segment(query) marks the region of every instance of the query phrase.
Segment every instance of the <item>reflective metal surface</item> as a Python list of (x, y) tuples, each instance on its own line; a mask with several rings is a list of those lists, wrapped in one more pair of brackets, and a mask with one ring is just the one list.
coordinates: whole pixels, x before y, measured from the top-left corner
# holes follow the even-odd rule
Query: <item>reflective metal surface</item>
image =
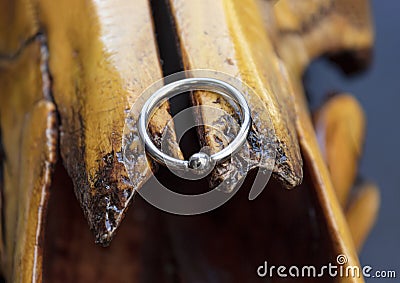
[[(138, 127), (139, 133), (148, 153), (158, 162), (179, 170), (189, 170), (189, 169), (202, 171), (208, 169), (211, 165), (221, 163), (238, 151), (245, 142), (251, 126), (251, 113), (248, 105), (242, 93), (230, 84), (220, 80), (209, 78), (187, 78), (166, 85), (154, 93), (146, 102), (141, 111), (138, 123)], [(241, 122), (241, 127), (235, 139), (229, 145), (219, 152), (209, 156), (205, 153), (196, 153), (189, 158), (189, 161), (176, 159), (164, 153), (158, 149), (151, 139), (147, 130), (148, 124), (155, 110), (159, 106), (167, 100), (175, 95), (189, 91), (194, 91), (201, 90), (214, 92), (220, 94), (229, 101), (233, 101), (232, 107), (239, 107), (240, 118)]]

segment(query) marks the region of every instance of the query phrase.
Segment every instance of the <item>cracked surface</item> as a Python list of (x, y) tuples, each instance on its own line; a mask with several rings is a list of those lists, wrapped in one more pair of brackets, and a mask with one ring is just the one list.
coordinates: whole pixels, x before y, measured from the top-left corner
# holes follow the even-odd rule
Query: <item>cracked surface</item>
[[(7, 32), (8, 25), (12, 19), (5, 16), (0, 22), (0, 32), (10, 39), (8, 46), (0, 46), (0, 53), (5, 61), (14, 61), (40, 35), (39, 26), (45, 32), (46, 46), (50, 52), (45, 54), (48, 62), (42, 71), (52, 75), (51, 88), (60, 121), (60, 151), (63, 163), (74, 183), (75, 192), (97, 242), (106, 246), (111, 240), (124, 215), (135, 189), (129, 181), (124, 167), (118, 155), (121, 151), (121, 138), (126, 114), (139, 95), (148, 85), (162, 77), (152, 28), (151, 15), (147, 1), (143, 0), (132, 3), (120, 1), (111, 5), (104, 2), (63, 1), (56, 3), (47, 0), (26, 3), (21, 0), (14, 3), (2, 2), (5, 11), (13, 10), (13, 33)], [(167, 104), (158, 111), (158, 119), (152, 120), (150, 124), (151, 132), (155, 135), (161, 135), (170, 117)], [(123, 33), (116, 33), (125, 21), (131, 22)], [(174, 148), (178, 157), (180, 148)], [(43, 82), (50, 88), (49, 82)], [(138, 186), (143, 184), (146, 178)]]
[[(5, 226), (4, 253), (7, 260), (3, 265), (9, 281), (42, 281), (43, 222), (48, 200), (51, 175), (58, 151), (73, 183), (76, 195), (98, 243), (108, 246), (121, 222), (135, 190), (147, 181), (147, 175), (133, 186), (121, 161), (121, 135), (127, 112), (143, 89), (162, 76), (149, 4), (147, 0), (130, 1), (118, 0), (111, 4), (106, 1), (88, 1), (16, 0), (0, 2), (0, 99), (0, 121), (4, 153), (4, 189), (3, 194)], [(186, 68), (215, 68), (239, 77), (252, 87), (268, 107), (276, 130), (277, 160), (274, 170), (276, 177), (288, 188), (301, 183), (303, 169), (299, 143), (305, 157), (309, 178), (309, 195), (298, 197), (308, 201), (288, 203), (283, 194), (272, 192), (269, 212), (268, 198), (259, 203), (257, 215), (268, 214), (268, 221), (259, 223), (280, 233), (257, 231), (249, 237), (242, 233), (253, 227), (232, 228), (240, 217), (232, 217), (233, 210), (240, 214), (250, 212), (250, 208), (238, 202), (222, 214), (216, 213), (187, 225), (179, 220), (169, 218), (169, 230), (179, 264), (174, 259), (168, 268), (179, 268), (184, 279), (193, 278), (192, 268), (187, 266), (185, 245), (177, 241), (179, 234), (192, 231), (194, 235), (206, 235), (200, 240), (210, 239), (206, 246), (219, 245), (229, 238), (230, 242), (223, 245), (224, 252), (236, 253), (243, 237), (248, 237), (247, 248), (252, 251), (252, 242), (263, 242), (268, 237), (280, 243), (275, 250), (266, 244), (265, 251), (273, 257), (291, 251), (286, 244), (292, 242), (291, 235), (283, 232), (298, 226), (291, 225), (294, 214), (311, 229), (304, 230), (304, 244), (314, 241), (336, 252), (348, 254), (353, 262), (357, 262), (341, 211), (337, 203), (315, 141), (300, 81), (301, 72), (314, 56), (342, 50), (368, 50), (373, 39), (366, 2), (341, 0), (317, 2), (311, 0), (306, 6), (295, 0), (265, 1), (264, 10), (257, 9), (259, 0), (229, 1), (188, 1), (172, 0), (182, 55)], [(90, 245), (89, 236), (82, 243), (76, 223), (69, 223), (71, 229), (60, 236), (64, 241), (70, 231), (74, 231), (74, 239), (62, 254), (68, 260), (60, 265), (67, 267)], [(223, 277), (224, 269), (240, 278), (246, 271), (219, 255), (207, 252), (209, 260), (198, 260)], [(159, 235), (159, 226), (152, 227), (149, 238), (131, 242), (128, 238), (148, 224), (142, 220), (123, 239), (134, 245), (152, 247), (153, 242), (171, 244), (170, 239), (164, 239), (165, 231)], [(249, 137), (250, 159), (257, 161), (259, 151), (257, 135), (266, 130), (262, 111), (255, 111), (255, 123)], [(156, 143), (170, 117), (168, 104), (160, 109), (149, 127)], [(224, 101), (206, 93), (195, 93), (194, 103), (204, 104), (211, 103), (232, 112)], [(200, 138), (217, 150), (224, 146), (224, 139), (204, 128)], [(207, 236), (214, 224), (228, 236), (214, 242)], [(218, 183), (230, 169), (231, 164), (226, 164), (214, 173), (212, 181)], [(133, 262), (143, 262), (134, 254), (119, 250), (116, 255), (117, 260), (129, 259)], [(207, 117), (203, 115), (201, 119), (210, 121), (226, 132), (220, 117)], [(103, 280), (110, 273), (117, 277), (125, 275), (110, 269), (115, 265), (108, 263)], [(310, 254), (325, 261), (331, 254), (318, 254), (318, 248)], [(176, 156), (183, 156), (173, 140), (170, 147)], [(93, 259), (89, 257), (79, 263), (93, 267)], [(177, 281), (179, 277), (169, 275), (159, 281)], [(263, 24), (261, 14), (275, 15)], [(156, 254), (162, 247), (144, 249)], [(64, 189), (72, 189), (71, 184), (58, 184)], [(169, 249), (167, 259), (162, 256), (162, 263), (170, 263)], [(253, 110), (258, 106), (248, 97)], [(194, 21), (193, 17), (201, 14), (205, 16)], [(314, 12), (310, 18), (308, 4)], [(274, 183), (274, 191), (282, 186)], [(69, 207), (63, 203), (67, 216)], [(285, 214), (276, 218), (277, 211)], [(284, 22), (290, 18), (298, 22)], [(302, 256), (306, 251), (296, 250)], [(243, 224), (250, 219), (243, 217)], [(91, 272), (100, 273), (95, 267)], [(137, 218), (144, 216), (138, 211)]]

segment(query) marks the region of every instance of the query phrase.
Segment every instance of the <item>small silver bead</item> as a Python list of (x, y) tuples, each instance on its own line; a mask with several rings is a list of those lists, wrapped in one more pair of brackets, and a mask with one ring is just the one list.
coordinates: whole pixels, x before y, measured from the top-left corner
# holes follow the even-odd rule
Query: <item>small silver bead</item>
[(201, 152), (200, 153), (196, 153), (192, 155), (189, 159), (188, 163), (188, 167), (191, 169), (198, 170), (207, 170), (210, 165), (210, 157), (208, 154)]

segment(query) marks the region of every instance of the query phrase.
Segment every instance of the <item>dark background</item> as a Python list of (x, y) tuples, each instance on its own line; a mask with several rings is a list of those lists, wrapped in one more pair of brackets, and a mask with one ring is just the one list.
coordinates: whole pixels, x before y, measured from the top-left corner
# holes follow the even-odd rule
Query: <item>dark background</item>
[[(335, 67), (325, 60), (321, 59), (312, 64), (306, 75), (306, 82), (310, 97), (311, 107), (317, 107), (322, 103), (326, 93), (336, 91), (350, 92), (357, 97), (364, 109), (367, 117), (367, 134), (363, 158), (361, 162), (360, 175), (364, 178), (378, 184), (381, 194), (381, 205), (377, 223), (364, 246), (360, 259), (362, 265), (370, 265), (376, 270), (395, 270), (397, 274), (397, 279), (391, 279), (390, 282), (396, 282), (400, 276), (400, 152), (400, 16), (400, 0), (372, 0), (372, 9), (375, 23), (376, 39), (373, 63), (367, 72), (354, 77), (348, 78)], [(377, 279), (370, 279), (366, 282), (377, 282)], [(388, 282), (389, 278), (383, 281)]]

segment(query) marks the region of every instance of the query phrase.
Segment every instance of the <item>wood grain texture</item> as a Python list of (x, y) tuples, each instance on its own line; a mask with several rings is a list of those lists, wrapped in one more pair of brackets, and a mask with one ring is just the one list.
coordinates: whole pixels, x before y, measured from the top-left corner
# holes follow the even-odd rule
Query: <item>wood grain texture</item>
[[(154, 36), (148, 2), (144, 0), (136, 1), (118, 1), (111, 3), (103, 1), (42, 1), (38, 5), (40, 22), (45, 26), (50, 51), (49, 66), (53, 79), (52, 91), (61, 119), (61, 133), (60, 146), (63, 162), (74, 182), (77, 197), (99, 244), (108, 245), (121, 221), (135, 190), (142, 185), (150, 174), (149, 167), (145, 165), (142, 174), (146, 177), (134, 188), (131, 183), (121, 159), (121, 142), (125, 118), (131, 107), (145, 88), (162, 77)], [(162, 119), (153, 120), (150, 125), (154, 134), (161, 135), (169, 120), (168, 104), (159, 110)]]
[[(269, 116), (275, 129), (277, 153), (276, 164), (274, 170), (275, 176), (291, 188), (301, 183), (302, 177), (302, 162), (294, 125), (294, 116), (293, 95), (287, 87), (281, 73), (285, 69), (273, 49), (273, 45), (266, 33), (257, 7), (253, 1), (188, 1), (174, 0), (170, 1), (172, 13), (174, 17), (185, 69), (209, 69), (229, 74), (241, 80), (253, 89), (258, 98), (249, 96), (246, 98), (253, 112), (253, 126), (256, 132), (260, 132), (264, 126), (270, 125)], [(212, 125), (202, 130), (200, 138), (204, 145), (210, 146), (213, 152), (221, 150), (230, 140), (222, 135), (227, 131), (224, 125), (217, 125), (223, 117), (202, 114), (200, 118), (205, 125)], [(217, 99), (218, 95), (205, 92), (194, 93), (194, 104), (221, 108), (229, 114), (233, 111), (223, 99)], [(225, 165), (227, 172), (217, 171), (218, 176), (223, 176), (233, 169)], [(250, 151), (257, 151), (253, 144), (249, 144)], [(263, 103), (269, 113), (265, 111), (259, 103)], [(261, 168), (265, 164), (258, 164)]]
[[(303, 1), (291, 0), (270, 1), (260, 0), (168, 0), (170, 11), (165, 11), (173, 20), (185, 69), (212, 69), (232, 75), (244, 81), (256, 93), (246, 97), (255, 116), (252, 137), (272, 124), (276, 132), (277, 160), (273, 173), (280, 182), (270, 181), (267, 192), (253, 203), (248, 201), (243, 190), (227, 206), (206, 215), (187, 218), (156, 212), (140, 199), (135, 204), (139, 206), (128, 218), (117, 244), (105, 250), (93, 244), (75, 205), (70, 207), (72, 180), (75, 193), (98, 243), (105, 245), (109, 244), (122, 220), (135, 190), (144, 185), (151, 172), (148, 168), (139, 173), (146, 176), (134, 187), (121, 161), (122, 133), (127, 113), (144, 89), (162, 76), (150, 7), (148, 0), (85, 1), (17, 0), (0, 2), (0, 22), (0, 115), (1, 135), (4, 151), (4, 182), (2, 198), (5, 223), (5, 237), (2, 249), (3, 271), (11, 282), (41, 282), (44, 277), (49, 283), (64, 280), (76, 282), (129, 282), (133, 281), (168, 282), (220, 279), (219, 282), (240, 282), (257, 279), (255, 269), (265, 259), (277, 264), (300, 265), (334, 263), (337, 255), (346, 254), (350, 265), (359, 265), (357, 251), (373, 223), (379, 201), (376, 190), (366, 189), (343, 210), (356, 170), (359, 151), (343, 145), (350, 155), (349, 170), (342, 184), (337, 178), (344, 172), (333, 157), (345, 132), (333, 131), (335, 138), (327, 138), (325, 144), (330, 157), (321, 150), (308, 108), (301, 79), (304, 70), (313, 58), (323, 55), (351, 51), (352, 59), (365, 60), (373, 40), (368, 1), (322, 0)], [(362, 142), (363, 120), (361, 111), (356, 104), (342, 102), (335, 106), (328, 104), (319, 117), (334, 117), (322, 123), (325, 129), (331, 129), (332, 122), (347, 119), (329, 112), (344, 103), (349, 106), (343, 113), (353, 113), (357, 123), (349, 127), (355, 131), (356, 149)], [(166, 129), (172, 132), (170, 148), (175, 156), (182, 158), (172, 126), (165, 128), (171, 117), (168, 104), (163, 104), (148, 127), (156, 142)], [(219, 142), (218, 136), (227, 129), (216, 122), (220, 117), (199, 113), (198, 120), (218, 127), (200, 130), (200, 140), (217, 152), (230, 141)], [(49, 195), (50, 180), (58, 149), (71, 181), (67, 177), (60, 163), (53, 187), (55, 191), (50, 209), (54, 212), (45, 231), (43, 221)], [(230, 113), (234, 111), (228, 104), (211, 93), (197, 91), (193, 96), (194, 105), (211, 105)], [(226, 164), (213, 173), (217, 183), (233, 168)], [(362, 282), (363, 278), (323, 278), (335, 282)], [(369, 215), (359, 226), (357, 220), (363, 212)], [(258, 100), (267, 106), (268, 113), (262, 112)], [(43, 247), (45, 254), (45, 273), (42, 275)], [(251, 162), (257, 165), (257, 155), (253, 153)], [(158, 266), (162, 266), (162, 273), (152, 273)], [(44, 233), (50, 237), (46, 243), (42, 242)], [(251, 151), (257, 151), (253, 144), (247, 143)], [(298, 187), (288, 192), (282, 187)]]
[(4, 177), (3, 206), (5, 235), (4, 243), (6, 247), (2, 256), (4, 271), (11, 282), (31, 282), (41, 281), (42, 271), (42, 248), (43, 243), (45, 214), (52, 171), (55, 162), (58, 143), (57, 138), (58, 134), (56, 109), (54, 104), (49, 97), (49, 78), (42, 72), (45, 56), (42, 46), (43, 43), (37, 40), (24, 50), (14, 62), (0, 62), (0, 81), (1, 89), (0, 118), (5, 156), (4, 161)]
[[(310, 10), (308, 6), (304, 7), (304, 14), (300, 13), (297, 24), (297, 30), (292, 33), (297, 34), (299, 43), (286, 41), (282, 46), (280, 42), (287, 32), (283, 32), (280, 28), (279, 18), (286, 18), (291, 19), (291, 12), (298, 11), (294, 3), (286, 3), (294, 10), (289, 11), (278, 2), (274, 7), (278, 30), (271, 33), (271, 37), (266, 36), (271, 28), (264, 28), (255, 1), (240, 1), (241, 6), (234, 1), (227, 1), (209, 8), (211, 3), (197, 2), (185, 2), (176, 0), (170, 2), (175, 19), (184, 61), (186, 68), (201, 68), (222, 69), (226, 72), (235, 70), (235, 76), (241, 76), (240, 72), (235, 69), (236, 64), (252, 64), (247, 74), (253, 74), (251, 78), (257, 81), (257, 71), (265, 62), (269, 62), (268, 68), (272, 70), (274, 65), (270, 60), (275, 56), (287, 53), (296, 58), (282, 56), (284, 67), (277, 72), (264, 73), (267, 79), (276, 78), (277, 74), (285, 87), (285, 94), (291, 94), (288, 100), (295, 99), (295, 109), (290, 112), (295, 116), (288, 121), (296, 121), (296, 133), (299, 138), (302, 152), (305, 160), (305, 169), (310, 177), (309, 189), (313, 191), (321, 208), (322, 217), (318, 225), (326, 225), (329, 232), (333, 255), (345, 254), (348, 258), (350, 265), (359, 265), (358, 259), (354, 246), (352, 236), (349, 230), (340, 204), (337, 200), (336, 193), (332, 185), (331, 178), (321, 154), (305, 100), (304, 92), (301, 82), (301, 76), (304, 69), (311, 59), (326, 53), (333, 52), (337, 49), (350, 49), (357, 50), (361, 46), (370, 47), (372, 40), (372, 35), (368, 20), (364, 26), (354, 26), (352, 21), (346, 19), (347, 14), (341, 13), (350, 8), (345, 3), (338, 1), (324, 8), (322, 2), (307, 3), (316, 11), (333, 9), (334, 20), (328, 19), (325, 24), (325, 17), (321, 15), (321, 22), (310, 23), (310, 30), (315, 26), (318, 43), (309, 41), (307, 28), (300, 28), (298, 24), (308, 25), (302, 17)], [(197, 104), (210, 104), (216, 100), (214, 96), (199, 92), (194, 98)], [(354, 33), (362, 31), (358, 37), (350, 38), (338, 36), (339, 30), (343, 28), (347, 28)], [(326, 46), (323, 37), (336, 36), (340, 39)], [(340, 278), (339, 282), (358, 282), (363, 280), (358, 278)], [(360, 11), (368, 16), (367, 2), (356, 2), (364, 8)], [(195, 10), (202, 16), (193, 20), (189, 16), (189, 12)], [(220, 53), (218, 46), (229, 46), (229, 53)], [(302, 47), (308, 53), (305, 61), (299, 61), (297, 57), (302, 58)], [(259, 93), (271, 86), (264, 83), (255, 93)], [(234, 51), (245, 54), (240, 61)], [(224, 18), (231, 26), (231, 30), (225, 28)], [(231, 38), (238, 40), (240, 44), (232, 44)], [(263, 3), (263, 7), (271, 9), (271, 5)], [(284, 105), (287, 111), (292, 104), (288, 103)], [(245, 77), (241, 77), (254, 88), (254, 84), (248, 82)], [(274, 45), (270, 42), (270, 38), (275, 38)], [(345, 17), (344, 21), (340, 21), (338, 17)], [(280, 101), (286, 101), (284, 94)], [(284, 48), (293, 48), (289, 52)], [(275, 111), (273, 117), (279, 116)], [(277, 135), (281, 133), (278, 126)], [(286, 113), (285, 119), (291, 116)], [(324, 25), (330, 28), (326, 31)], [(306, 46), (300, 46), (299, 41)]]
[[(121, 150), (121, 137), (127, 112), (140, 94), (147, 86), (162, 77), (152, 26), (151, 16), (147, 1), (119, 1), (117, 5), (110, 5), (101, 1), (97, 2), (67, 1), (55, 3), (51, 1), (2, 1), (0, 28), (1, 44), (0, 48), (2, 107), (1, 118), (4, 149), (6, 158), (3, 201), (5, 205), (7, 227), (5, 243), (6, 249), (4, 270), (9, 280), (31, 277), (35, 280), (41, 281), (41, 246), (39, 245), (43, 223), (43, 212), (46, 208), (51, 177), (50, 166), (56, 161), (44, 159), (52, 143), (46, 141), (40, 146), (40, 139), (50, 138), (50, 130), (59, 131), (61, 157), (75, 185), (75, 192), (98, 242), (105, 245), (109, 243), (122, 220), (135, 188), (130, 183), (123, 165), (118, 157)], [(152, 119), (149, 126), (151, 134), (161, 136), (170, 118), (168, 104), (164, 104), (156, 113), (156, 119)], [(181, 156), (172, 132), (171, 146), (177, 157)], [(56, 117), (60, 117), (60, 127), (50, 123), (55, 121)], [(33, 133), (28, 123), (38, 124)], [(49, 103), (39, 103), (43, 94)], [(18, 192), (22, 183), (27, 194)], [(41, 74), (46, 75), (48, 81), (42, 82)], [(42, 85), (46, 83), (46, 94), (42, 93)], [(23, 163), (23, 154), (27, 155), (28, 162)], [(147, 177), (152, 173), (148, 170), (142, 173)], [(33, 204), (17, 206), (19, 202)], [(14, 240), (18, 235), (18, 244), (14, 246)], [(120, 29), (121, 25), (128, 27), (125, 31)], [(19, 171), (22, 163), (26, 171)], [(46, 58), (41, 58), (44, 49)]]

